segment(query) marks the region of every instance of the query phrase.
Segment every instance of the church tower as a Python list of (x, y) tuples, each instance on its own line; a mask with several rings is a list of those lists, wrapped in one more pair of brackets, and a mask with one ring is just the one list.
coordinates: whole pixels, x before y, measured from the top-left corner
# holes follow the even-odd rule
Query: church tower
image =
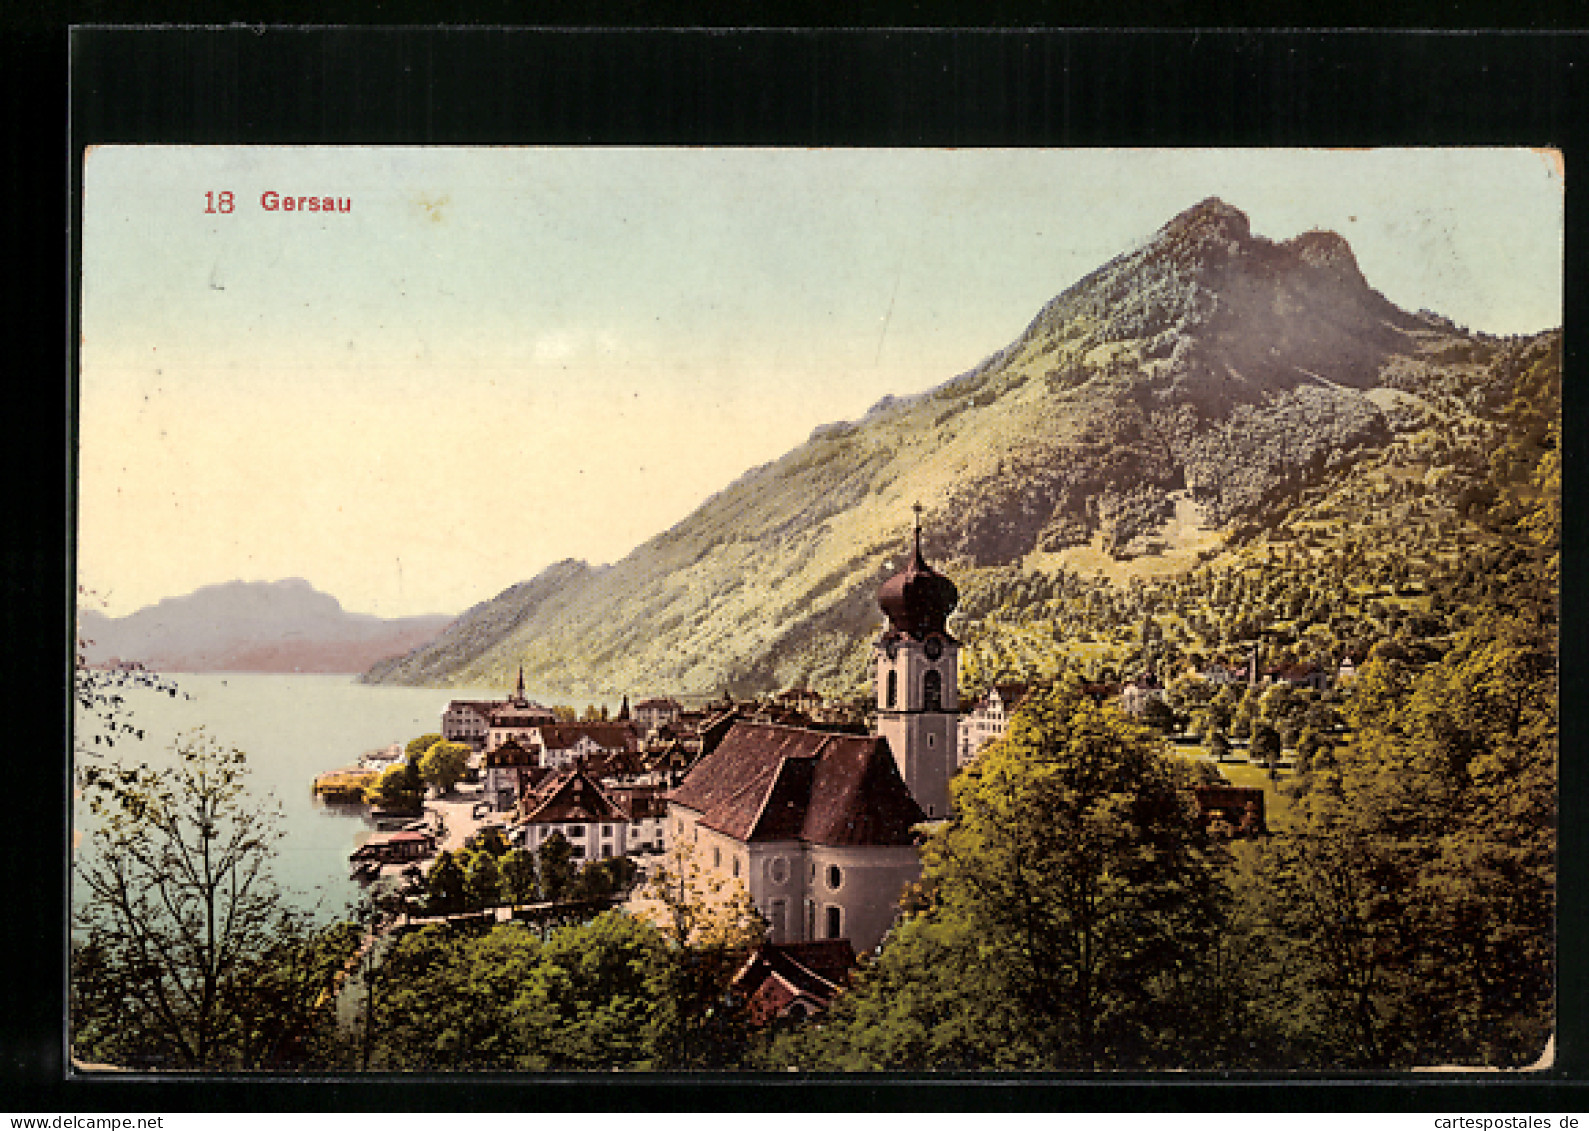
[(931, 818), (946, 818), (950, 813), (949, 780), (955, 766), (958, 719), (958, 642), (947, 632), (946, 621), (959, 602), (956, 585), (926, 563), (921, 551), (920, 504), (916, 505), (913, 557), (903, 570), (882, 584), (877, 599), (889, 622), (875, 647), (878, 734), (887, 740), (902, 776), (921, 809)]

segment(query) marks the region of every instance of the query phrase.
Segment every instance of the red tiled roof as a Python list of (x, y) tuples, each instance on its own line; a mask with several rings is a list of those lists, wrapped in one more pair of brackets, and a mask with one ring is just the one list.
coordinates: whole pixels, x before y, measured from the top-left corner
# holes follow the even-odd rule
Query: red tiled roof
[(485, 767), (529, 766), (537, 764), (536, 755), (519, 744), (514, 740), (509, 738), (496, 748), (485, 755)]
[(607, 749), (632, 750), (638, 748), (638, 738), (632, 725), (625, 722), (586, 723), (564, 723), (540, 725), (539, 729), (541, 740), (548, 749), (567, 749), (577, 745), (582, 738), (588, 736), (597, 745)]
[(826, 1009), (846, 982), (855, 964), (855, 955), (847, 940), (839, 939), (808, 943), (764, 944), (756, 950), (734, 976), (730, 985), (746, 1000), (746, 1010), (753, 1025), (764, 1024), (782, 1015), (791, 1005), (804, 998), (814, 1010)]
[(566, 768), (547, 778), (524, 803), (525, 823), (542, 823), (621, 822), (628, 820), (627, 813), (612, 800), (598, 784), (587, 776), (581, 766)]
[(914, 844), (912, 826), (926, 819), (902, 780), (885, 740), (875, 737), (742, 722), (734, 725), (713, 752), (701, 759), (669, 799), (701, 813), (703, 823), (741, 841), (794, 839), (835, 846)]

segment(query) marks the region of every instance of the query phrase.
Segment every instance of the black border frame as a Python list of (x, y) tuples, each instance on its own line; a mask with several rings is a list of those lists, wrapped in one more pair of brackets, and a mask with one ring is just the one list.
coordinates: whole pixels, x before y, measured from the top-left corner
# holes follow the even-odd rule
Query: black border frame
[[(74, 476), (69, 379), (75, 375), (76, 311), (42, 280), (60, 279), (70, 304), (75, 288), (82, 146), (109, 142), (340, 144), (578, 144), (1016, 146), (1543, 145), (1562, 149), (1568, 170), (1564, 394), (1568, 512), (1565, 558), (1580, 560), (1584, 532), (1574, 519), (1584, 398), (1573, 390), (1583, 303), (1583, 208), (1574, 173), (1584, 153), (1589, 40), (1577, 33), (1229, 30), (1049, 31), (1018, 27), (853, 30), (831, 27), (724, 29), (726, 11), (682, 28), (591, 27), (585, 13), (565, 13), (536, 29), (401, 26), (168, 28), (61, 27), (30, 10), (6, 46), (0, 74), (27, 141), (7, 158), (11, 242), (62, 273), (22, 276), (29, 297), (11, 305), (19, 382), (45, 393), (6, 438), (13, 527), (41, 534), (7, 541), (0, 559), (13, 717), (47, 718), (60, 707), (60, 745), (23, 743), (14, 788), (54, 801), (70, 784), (63, 764), (72, 592), (70, 537)], [(791, 1105), (807, 1110), (1115, 1109), (1144, 1113), (1189, 1110), (1555, 1111), (1582, 1107), (1585, 1055), (1586, 945), (1582, 767), (1574, 764), (1583, 690), (1583, 602), (1567, 586), (1563, 595), (1561, 855), (1559, 1033), (1556, 1068), (1535, 1077), (1125, 1077), (561, 1078), (359, 1079), (65, 1079), (61, 1055), (65, 815), (46, 802), (22, 817), (23, 862), (44, 882), (13, 893), (12, 934), (25, 942), (11, 973), (20, 993), (0, 1024), (5, 1104), (19, 1111), (420, 1110), (584, 1109), (735, 1110)], [(315, 18), (279, 3), (272, 19)], [(164, 18), (208, 18), (167, 4)], [(50, 100), (65, 87), (69, 119)], [(114, 18), (94, 4), (79, 19)], [(670, 15), (628, 7), (622, 17)], [(918, 7), (899, 23), (921, 23)]]

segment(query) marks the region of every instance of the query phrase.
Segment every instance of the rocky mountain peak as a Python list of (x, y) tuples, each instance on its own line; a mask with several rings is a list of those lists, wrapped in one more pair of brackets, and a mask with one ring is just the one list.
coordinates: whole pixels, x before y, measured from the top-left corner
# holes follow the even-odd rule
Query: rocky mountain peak
[(1194, 248), (1245, 243), (1252, 239), (1249, 217), (1240, 210), (1215, 197), (1210, 197), (1174, 217), (1159, 231), (1158, 240)]

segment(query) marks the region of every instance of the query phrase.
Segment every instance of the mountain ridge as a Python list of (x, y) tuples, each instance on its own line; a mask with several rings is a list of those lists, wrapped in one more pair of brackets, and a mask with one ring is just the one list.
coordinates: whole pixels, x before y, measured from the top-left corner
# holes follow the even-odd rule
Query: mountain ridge
[(603, 569), (564, 563), (466, 612), (452, 628), (411, 654), (373, 666), (366, 680), (405, 683), (501, 682), (520, 662), (537, 685), (570, 693), (756, 691), (797, 683), (838, 690), (863, 682), (868, 636), (880, 618), (872, 595), (905, 545), (912, 503), (924, 504), (928, 555), (960, 571), (1061, 568), (1071, 559), (1126, 560), (1151, 557), (1171, 525), (1189, 526), (1203, 542), (1221, 542), (1287, 497), (1387, 445), (1401, 431), (1425, 422), (1383, 390), (1450, 399), (1480, 383), (1509, 346), (1428, 313), (1402, 311), (1367, 284), (1345, 239), (1315, 230), (1279, 242), (1253, 234), (1244, 213), (1212, 197), (1169, 220), (1153, 237), (1105, 263), (1044, 305), (1015, 339), (971, 369), (919, 394), (883, 397), (859, 419), (821, 425), (797, 448), (736, 478), (679, 523)]
[(446, 628), (455, 618), (447, 616), (388, 618), (345, 611), (337, 599), (298, 577), (269, 582), (230, 581), (204, 586), (185, 595), (167, 598), (117, 619), (89, 607), (79, 610), (80, 650), (86, 663), (137, 662), (158, 671), (361, 672), (383, 658), (408, 652)]

